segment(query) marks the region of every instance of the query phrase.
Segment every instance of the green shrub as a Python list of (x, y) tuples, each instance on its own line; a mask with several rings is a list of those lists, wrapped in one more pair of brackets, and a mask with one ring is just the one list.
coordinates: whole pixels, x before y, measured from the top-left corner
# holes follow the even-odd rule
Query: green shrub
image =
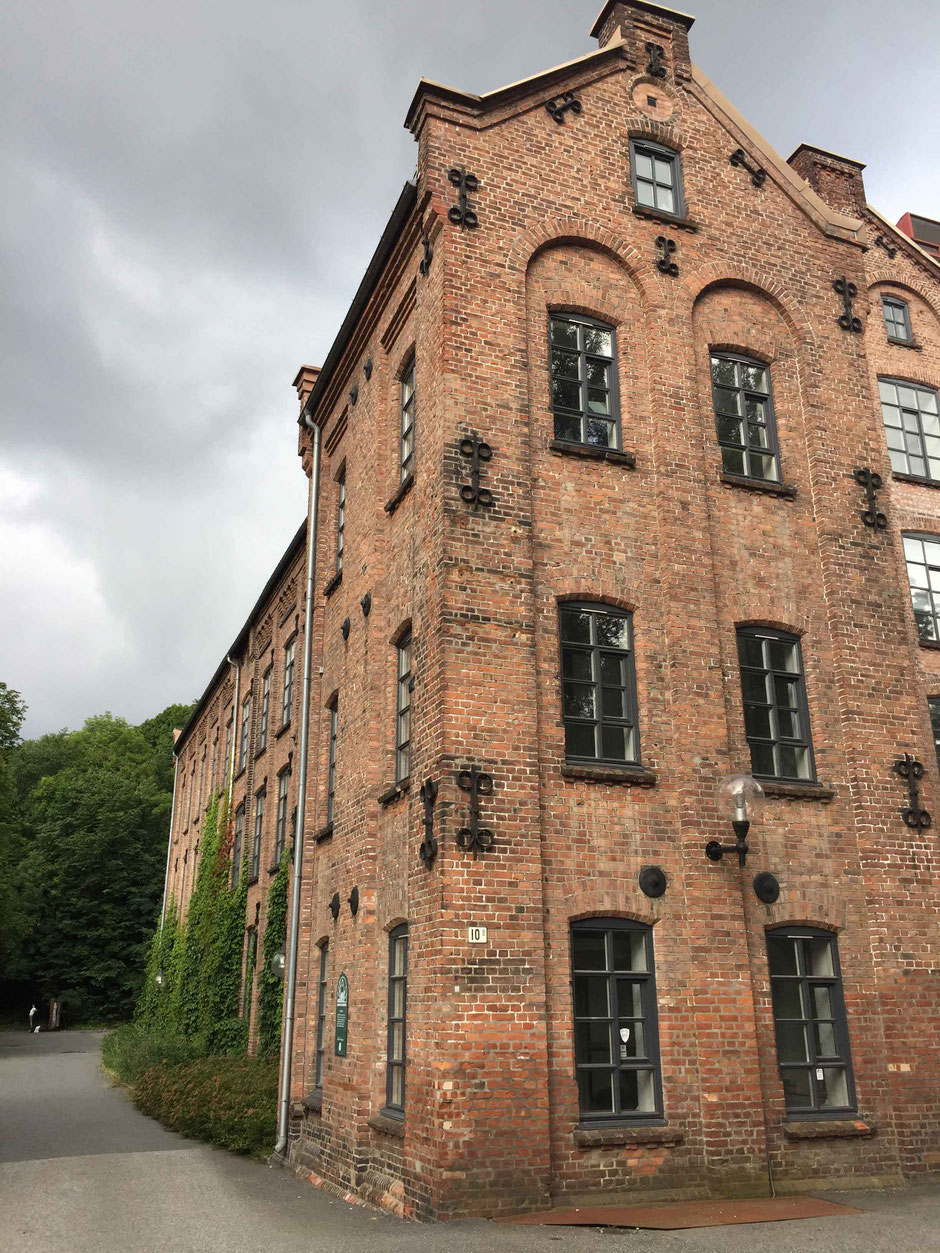
[(138, 1108), (183, 1135), (207, 1141), (229, 1150), (261, 1157), (271, 1154), (275, 1142), (278, 1086), (278, 1063), (274, 1059), (213, 1056), (189, 1063), (156, 1065), (139, 1076), (133, 1095)]
[(195, 1041), (170, 1033), (148, 1033), (135, 1023), (128, 1023), (116, 1028), (108, 1033), (102, 1042), (101, 1051), (103, 1064), (124, 1083), (132, 1087), (143, 1073), (160, 1064), (175, 1064), (194, 1061), (200, 1056), (200, 1051)]

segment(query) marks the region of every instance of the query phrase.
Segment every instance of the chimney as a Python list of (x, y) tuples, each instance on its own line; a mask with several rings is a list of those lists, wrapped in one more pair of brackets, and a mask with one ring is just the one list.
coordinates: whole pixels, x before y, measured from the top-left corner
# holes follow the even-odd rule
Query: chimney
[(806, 144), (800, 144), (787, 160), (792, 167), (830, 207), (840, 212), (857, 217), (865, 210), (866, 198), (862, 174), (865, 164)]
[(644, 71), (655, 79), (689, 79), (691, 72), (688, 32), (695, 19), (684, 13), (642, 0), (607, 0), (592, 29), (591, 36), (597, 38), (600, 48), (623, 41), (626, 58), (637, 70)]
[(297, 390), (301, 411), (313, 389), (322, 368), (302, 364), (295, 378), (292, 385)]

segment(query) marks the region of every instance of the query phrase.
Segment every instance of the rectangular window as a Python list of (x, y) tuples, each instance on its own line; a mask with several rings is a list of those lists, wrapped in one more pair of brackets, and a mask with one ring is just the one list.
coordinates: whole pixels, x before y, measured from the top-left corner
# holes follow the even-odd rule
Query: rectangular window
[(273, 865), (279, 865), (286, 843), (288, 808), (288, 791), (291, 772), (289, 768), (279, 775)]
[(832, 934), (809, 928), (783, 928), (766, 932), (778, 1061), (788, 1115), (814, 1115), (855, 1110), (855, 1103), (847, 1027), (836, 939)]
[(320, 950), (317, 1009), (316, 1048), (314, 1078), (314, 1088), (322, 1088), (325, 1046), (325, 1031), (327, 988), (327, 966), (328, 944), (324, 942)]
[(256, 927), (250, 927), (247, 933), (245, 970), (244, 974), (242, 1004), (242, 1016), (246, 1018), (250, 1017), (253, 988), (253, 983), (257, 958), (258, 937)]
[(780, 482), (780, 473), (775, 422), (770, 387), (770, 372), (768, 366), (759, 362), (726, 354), (711, 356), (711, 376), (718, 441), (722, 451), (723, 471), (758, 480)]
[(260, 865), (264, 815), (266, 796), (266, 788), (262, 788), (257, 794), (256, 799), (254, 833), (250, 869), (250, 881), (254, 882), (258, 878), (260, 871)]
[(896, 380), (879, 379), (879, 387), (887, 444), (892, 467), (895, 472), (940, 481), (940, 413), (937, 390)]
[(284, 654), (284, 672), (282, 706), (282, 726), (286, 726), (291, 721), (294, 677), (295, 651), (295, 640), (291, 640), (285, 647)]
[(653, 142), (632, 139), (630, 145), (632, 183), (637, 206), (649, 208), (677, 216), (683, 216), (685, 211), (682, 190), (680, 158), (678, 152)]
[(391, 930), (389, 937), (389, 988), (386, 1109), (394, 1114), (403, 1117), (405, 1093), (407, 970), (408, 932), (406, 924)]
[(412, 637), (410, 632), (398, 643), (397, 656), (397, 710), (396, 733), (396, 783), (411, 776), (411, 702), (414, 685), (412, 670)]
[(247, 766), (249, 740), (249, 729), (251, 709), (251, 697), (247, 696), (243, 703), (242, 708), (238, 758), (238, 773)]
[(327, 791), (327, 824), (332, 825), (334, 816), (335, 794), (335, 778), (336, 752), (338, 725), (338, 700), (335, 700), (330, 708)]
[(940, 769), (940, 697), (929, 697), (928, 703), (933, 739), (938, 766)]
[(662, 1103), (651, 927), (630, 920), (596, 919), (572, 924), (571, 941), (574, 1008), (575, 1060), (581, 1117), (584, 1122), (662, 1118)]
[(217, 783), (219, 740), (219, 728), (217, 724), (214, 729), (211, 762), (210, 789), (212, 796), (215, 797), (217, 790)]
[(566, 757), (569, 761), (640, 764), (637, 725), (636, 687), (632, 639), (631, 616), (628, 612), (597, 605), (573, 603), (561, 606), (559, 612), (561, 645), (562, 697)]
[(231, 872), (231, 886), (233, 890), (237, 887), (240, 879), (244, 837), (245, 813), (244, 805), (238, 807), (235, 814)]
[(268, 667), (263, 677), (262, 684), (262, 694), (259, 739), (259, 751), (263, 751), (266, 747), (268, 734), (271, 683), (272, 677), (272, 667)]
[(344, 470), (338, 481), (337, 516), (336, 558), (335, 567), (337, 573), (341, 572), (343, 567), (345, 515), (346, 491), (346, 474)]
[(770, 628), (739, 628), (737, 636), (746, 735), (750, 749), (753, 774), (760, 777), (788, 780), (815, 780), (815, 775), (800, 644), (797, 637)]
[(889, 339), (910, 343), (913, 338), (910, 320), (909, 307), (906, 301), (896, 297), (882, 296), (882, 310), (887, 333)]
[(919, 639), (923, 641), (940, 641), (940, 536), (904, 533), (903, 543), (913, 608)]
[(226, 731), (224, 759), (222, 765), (222, 783), (224, 787), (229, 775), (233, 743), (233, 715), (226, 721)]
[(551, 315), (549, 320), (550, 384), (555, 439), (616, 450), (620, 445), (618, 388), (615, 360), (615, 335), (612, 327), (585, 317), (559, 313)]
[(400, 443), (400, 479), (403, 483), (414, 470), (414, 433), (416, 409), (415, 370), (415, 363), (413, 359), (402, 374), (400, 381), (401, 438)]

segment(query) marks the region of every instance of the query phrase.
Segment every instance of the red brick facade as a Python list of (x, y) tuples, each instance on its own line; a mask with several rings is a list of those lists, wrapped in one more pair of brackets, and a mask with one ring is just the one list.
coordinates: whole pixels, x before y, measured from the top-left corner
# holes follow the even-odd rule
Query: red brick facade
[[(907, 752), (923, 761), (922, 804), (937, 809), (940, 792), (927, 700), (940, 694), (940, 651), (918, 645), (901, 533), (940, 533), (938, 486), (893, 475), (879, 400), (879, 377), (940, 387), (940, 266), (865, 204), (860, 164), (805, 146), (783, 163), (688, 60), (689, 19), (649, 3), (608, 3), (596, 27), (600, 51), (484, 98), (422, 82), (407, 117), (418, 143), (417, 188), (407, 190), (325, 367), (297, 376), (304, 412), (321, 431), (310, 751), (292, 1087), (291, 1160), (315, 1177), (413, 1216), (442, 1218), (545, 1207), (555, 1199), (714, 1195), (811, 1188), (824, 1179), (875, 1185), (924, 1175), (940, 1166), (936, 1042), (938, 1026), (936, 836), (901, 820), (909, 792), (892, 766)], [(634, 919), (652, 928), (663, 1116), (583, 1125), (576, 1082), (569, 927), (582, 918)], [(788, 1118), (778, 1069), (765, 931), (773, 926), (812, 927), (837, 936), (857, 1101), (842, 1117)], [(809, 784), (771, 782), (746, 869), (705, 858), (704, 843), (732, 836), (715, 791), (723, 775), (750, 770), (735, 631), (752, 624), (800, 637), (817, 780)], [(592, 768), (566, 761), (559, 675), (559, 605), (575, 599), (631, 611), (641, 766)], [(582, 314), (615, 328), (621, 455), (558, 445), (549, 395), (548, 314)], [(723, 474), (708, 361), (717, 350), (770, 365), (782, 482), (764, 487)], [(389, 931), (408, 924), (405, 1116), (386, 1111)], [(636, 205), (629, 141), (662, 143), (680, 157), (685, 209), (671, 217)], [(411, 775), (396, 786), (397, 645), (412, 632)], [(456, 775), (474, 765), (493, 778), (480, 817), (495, 843), (477, 858), (457, 844), (470, 802)], [(413, 360), (416, 394), (413, 479), (400, 477), (402, 378)], [(481, 473), (492, 507), (468, 502), (471, 464), (459, 447), (471, 435), (492, 447)], [(886, 528), (865, 526), (861, 467), (880, 473)], [(908, 303), (913, 343), (888, 341), (882, 295)], [(434, 867), (421, 861), (424, 780), (436, 782)], [(336, 981), (349, 978), (348, 1050), (334, 1052)], [(322, 1084), (315, 1085), (321, 951), (326, 946)], [(751, 887), (757, 870), (777, 876), (780, 899), (765, 906)], [(652, 864), (666, 872), (665, 895), (647, 897), (637, 875)], [(336, 704), (334, 815), (327, 821), (331, 709)], [(302, 604), (273, 618), (275, 661)], [(340, 480), (346, 493), (342, 578), (335, 574)], [(253, 626), (240, 682), (261, 682)], [(557, 122), (544, 105), (568, 91), (580, 102)], [(466, 224), (451, 171), (472, 174)], [(180, 769), (200, 760), (202, 737), (190, 731)], [(310, 474), (312, 434), (302, 423), (301, 451)], [(833, 282), (857, 289), (849, 315)], [(469, 942), (470, 926), (486, 927), (486, 943)]]

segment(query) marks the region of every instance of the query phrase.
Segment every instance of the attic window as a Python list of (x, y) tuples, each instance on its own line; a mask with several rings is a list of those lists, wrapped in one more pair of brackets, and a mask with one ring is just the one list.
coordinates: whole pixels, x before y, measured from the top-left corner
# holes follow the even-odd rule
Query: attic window
[(645, 140), (630, 140), (631, 175), (636, 206), (679, 217), (683, 216), (685, 209), (683, 202), (680, 157), (677, 152), (654, 142)]

